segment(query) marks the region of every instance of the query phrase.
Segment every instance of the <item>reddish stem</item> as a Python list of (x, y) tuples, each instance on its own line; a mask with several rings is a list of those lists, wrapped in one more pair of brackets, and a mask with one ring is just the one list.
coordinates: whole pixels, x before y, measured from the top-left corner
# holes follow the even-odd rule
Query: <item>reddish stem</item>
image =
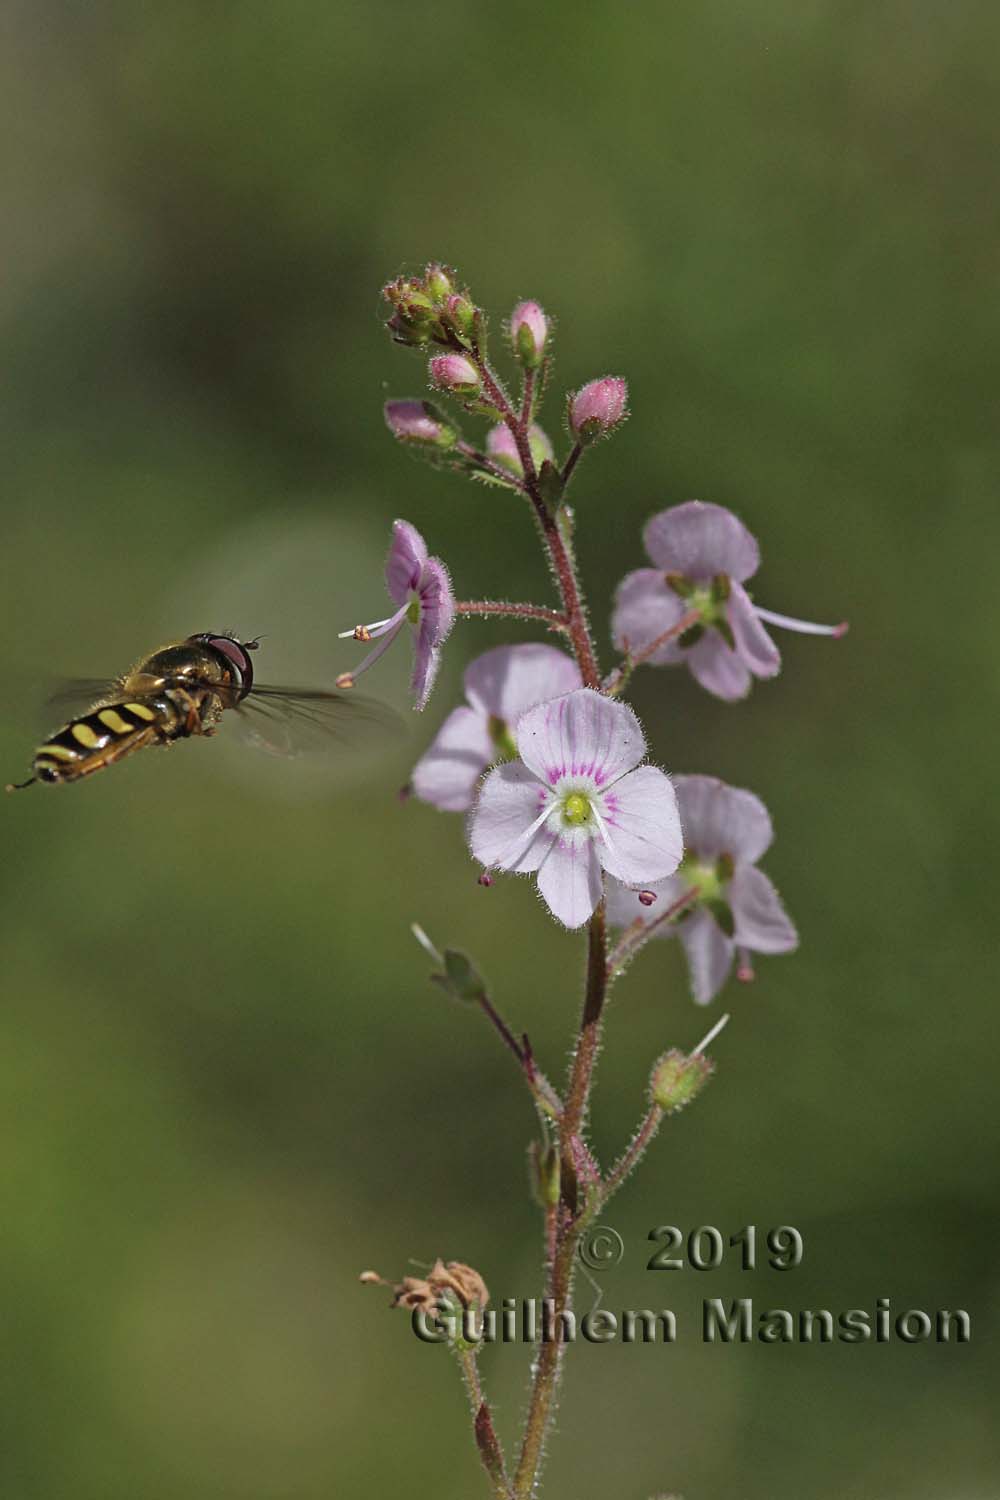
[(700, 612), (693, 608), (685, 612), (680, 619), (656, 637), (635, 654), (628, 653), (625, 659), (608, 679), (604, 686), (605, 693), (614, 695), (628, 679), (637, 667), (644, 664), (659, 649), (698, 623), (701, 618)]
[(568, 628), (568, 623), (565, 617), (557, 611), (541, 606), (528, 603), (485, 600), (457, 601), (455, 607), (456, 613), (467, 617), (486, 616), (501, 616), (542, 621), (552, 629), (565, 632)]

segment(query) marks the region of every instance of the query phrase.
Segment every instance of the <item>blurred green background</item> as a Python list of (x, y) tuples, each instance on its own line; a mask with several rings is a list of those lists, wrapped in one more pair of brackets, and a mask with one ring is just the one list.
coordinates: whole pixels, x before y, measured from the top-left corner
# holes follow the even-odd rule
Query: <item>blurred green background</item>
[[(423, 364), (380, 332), (380, 282), (435, 255), (456, 263), (499, 322), (517, 297), (535, 295), (561, 320), (550, 425), (558, 427), (559, 391), (610, 370), (630, 379), (634, 420), (579, 471), (579, 552), (603, 645), (615, 580), (640, 562), (639, 527), (651, 511), (695, 495), (734, 507), (763, 541), (758, 598), (775, 609), (852, 623), (844, 643), (784, 637), (785, 673), (733, 709), (673, 672), (640, 676), (633, 696), (660, 762), (753, 787), (772, 807), (778, 838), (766, 862), (803, 934), (799, 956), (760, 963), (758, 983), (697, 1012), (673, 944), (645, 953), (614, 997), (592, 1124), (596, 1150), (610, 1159), (639, 1117), (650, 1060), (667, 1045), (692, 1046), (723, 1007), (734, 1011), (712, 1090), (669, 1128), (607, 1217), (627, 1242), (625, 1263), (602, 1279), (606, 1307), (673, 1306), (683, 1329), (675, 1347), (573, 1349), (543, 1491), (552, 1500), (586, 1496), (977, 1500), (1000, 1495), (996, 1373), (995, 844), (997, 639), (998, 15), (995, 5), (787, 0), (575, 5), (73, 4), (10, 0), (0, 21), (3, 173), (3, 779), (25, 775), (51, 679), (114, 672), (165, 637), (227, 626), (263, 634), (261, 676), (326, 683), (358, 655), (335, 631), (382, 612), (381, 561), (394, 515), (418, 524), (466, 594), (546, 597), (547, 577), (519, 503), (411, 462), (383, 431), (381, 401), (423, 391)], [(218, 741), (142, 758), (74, 790), (35, 789), (3, 804), (1, 1074), (4, 1500), (316, 1500), (333, 1495), (466, 1497), (484, 1493), (455, 1370), (355, 1278), (368, 1265), (394, 1277), (441, 1253), (479, 1266), (496, 1297), (534, 1295), (542, 1261), (523, 1159), (533, 1116), (509, 1061), (484, 1025), (429, 987), (408, 923), (475, 952), (506, 1012), (558, 1074), (578, 1009), (582, 940), (549, 922), (526, 881), (478, 889), (459, 821), (394, 797), (480, 648), (529, 636), (471, 622), (456, 628), (432, 705), (385, 754), (316, 768), (257, 759)], [(702, 1296), (746, 1296), (766, 1307), (967, 1307), (975, 1332), (970, 1346), (703, 1347), (694, 1314)], [(647, 1273), (651, 1226), (797, 1224), (807, 1257), (794, 1273)], [(487, 1351), (482, 1368), (509, 1440), (526, 1398), (527, 1349)], [(371, 687), (404, 706), (406, 664), (396, 651)]]

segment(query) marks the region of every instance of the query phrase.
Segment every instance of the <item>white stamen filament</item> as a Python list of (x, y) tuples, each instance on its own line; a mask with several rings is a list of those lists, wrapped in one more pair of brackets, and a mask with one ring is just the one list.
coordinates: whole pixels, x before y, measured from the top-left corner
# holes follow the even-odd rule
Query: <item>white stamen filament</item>
[(601, 836), (606, 846), (611, 848), (611, 839), (603, 819), (596, 805), (596, 801), (588, 797), (588, 803), (592, 814), (599, 830)]
[(358, 626), (338, 633), (338, 638), (343, 639), (352, 638), (357, 639), (359, 630), (367, 631), (367, 638), (377, 637), (397, 622), (406, 612), (409, 606), (405, 605), (393, 615), (366, 625)]
[(730, 1014), (724, 1014), (692, 1052), (692, 1056), (701, 1055), (706, 1047), (718, 1036), (730, 1020)]
[(443, 956), (435, 947), (422, 927), (415, 922), (411, 924), (411, 933), (433, 961), (443, 966), (444, 962)]
[(402, 628), (405, 611), (401, 611), (391, 628), (376, 632), (381, 638), (375, 647), (358, 665), (345, 675), (351, 679), (351, 686), (357, 677), (370, 668), (385, 652), (390, 646)]
[(798, 633), (839, 638), (848, 631), (848, 622), (844, 621), (832, 626), (801, 620), (765, 609), (754, 604), (753, 608), (758, 617), (767, 623)]
[(543, 824), (552, 815), (553, 807), (551, 803), (547, 803), (538, 816), (525, 831), (517, 835), (508, 846), (504, 848), (500, 855), (494, 858), (493, 864), (501, 868), (510, 868), (512, 863), (523, 854), (529, 845), (534, 835)]

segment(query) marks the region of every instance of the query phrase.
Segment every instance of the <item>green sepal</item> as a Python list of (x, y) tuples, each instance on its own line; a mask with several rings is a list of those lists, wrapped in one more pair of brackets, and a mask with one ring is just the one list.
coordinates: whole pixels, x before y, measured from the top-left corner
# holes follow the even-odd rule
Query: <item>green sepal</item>
[(731, 581), (729, 575), (724, 572), (714, 575), (711, 588), (713, 600), (719, 603), (727, 602), (731, 593)]
[(695, 585), (681, 573), (676, 571), (664, 573), (664, 581), (671, 590), (679, 597), (686, 600), (692, 596), (695, 590)]
[(454, 285), (448, 273), (448, 269), (438, 263), (432, 263), (426, 267), (424, 282), (427, 292), (436, 304), (443, 303), (447, 297), (451, 295), (454, 290)]
[(698, 1052), (688, 1056), (676, 1049), (672, 1049), (662, 1056), (654, 1066), (650, 1083), (650, 1095), (653, 1103), (668, 1114), (675, 1112), (691, 1102), (705, 1086), (714, 1068), (711, 1060)]
[(529, 1147), (529, 1155), (533, 1193), (542, 1208), (554, 1206), (559, 1202), (561, 1183), (561, 1167), (558, 1149), (554, 1145), (544, 1146), (541, 1142), (532, 1141)]
[(517, 494), (522, 494), (521, 486), (512, 479), (508, 481), (502, 478), (493, 471), (484, 469), (476, 464), (475, 460), (463, 458), (459, 461), (455, 462), (453, 467), (477, 482), (507, 490)]
[(684, 649), (692, 647), (702, 638), (705, 633), (705, 625), (696, 623), (683, 632), (678, 638), (677, 645)]
[(485, 357), (488, 338), (488, 324), (484, 310), (476, 305), (473, 309), (472, 319), (468, 334), (473, 345), (481, 355)]
[(542, 497), (549, 509), (553, 511), (558, 507), (563, 491), (563, 484), (561, 474), (557, 466), (550, 459), (545, 459), (538, 472), (538, 486)]
[(522, 323), (519, 327), (517, 332), (514, 351), (519, 362), (527, 368), (534, 369), (540, 365), (542, 356), (537, 352), (534, 339), (530, 329), (526, 323)]
[(444, 954), (445, 977), (449, 990), (458, 998), (464, 1001), (477, 1002), (485, 992), (485, 984), (481, 976), (468, 956), (459, 950), (445, 949)]
[(736, 647), (734, 635), (728, 620), (717, 618), (713, 623), (715, 628), (723, 638), (730, 650), (735, 651)]
[(732, 909), (728, 903), (721, 898), (714, 898), (703, 902), (704, 907), (709, 911), (724, 934), (731, 939), (734, 935), (735, 929), (735, 922)]

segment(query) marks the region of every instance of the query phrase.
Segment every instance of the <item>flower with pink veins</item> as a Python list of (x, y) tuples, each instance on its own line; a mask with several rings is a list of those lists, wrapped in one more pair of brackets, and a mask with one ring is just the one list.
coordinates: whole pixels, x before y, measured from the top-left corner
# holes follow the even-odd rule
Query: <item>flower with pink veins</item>
[(614, 885), (608, 893), (608, 916), (612, 924), (627, 928), (638, 920), (657, 937), (679, 935), (686, 951), (693, 997), (700, 1005), (710, 1002), (725, 984), (736, 956), (739, 978), (753, 978), (749, 953), (780, 954), (796, 949), (798, 936), (770, 879), (755, 866), (772, 842), (773, 828), (765, 805), (753, 794), (704, 775), (677, 775), (674, 780), (685, 844), (685, 856), (677, 872), (640, 893)]
[[(656, 665), (686, 664), (702, 686), (719, 698), (733, 701), (747, 695), (753, 677), (770, 678), (780, 671), (781, 656), (765, 627), (765, 622), (803, 633), (842, 636), (847, 625), (827, 626), (793, 619), (755, 606), (743, 585), (757, 570), (761, 559), (756, 539), (732, 513), (720, 506), (691, 500), (653, 516), (644, 529), (644, 544), (654, 566), (629, 573), (618, 586), (612, 625), (613, 638), (618, 649)], [(648, 651), (650, 646), (675, 629), (677, 633)]]
[(485, 769), (498, 761), (518, 756), (512, 728), (526, 709), (580, 687), (580, 669), (567, 653), (547, 644), (538, 642), (492, 648), (471, 662), (465, 671), (464, 684), (467, 704), (451, 711), (431, 745), (415, 766), (410, 783), (414, 795), (444, 811), (467, 811), (473, 804), (477, 782)]
[(555, 918), (571, 929), (584, 925), (602, 898), (605, 871), (627, 886), (647, 886), (674, 873), (684, 848), (674, 790), (665, 772), (641, 763), (647, 749), (642, 729), (632, 709), (587, 687), (528, 709), (516, 723), (515, 736), (519, 759), (496, 767), (487, 775), (469, 821), (468, 837), (472, 855), (485, 866), (521, 873), (537, 873), (538, 890)]
[(337, 679), (337, 687), (348, 688), (381, 657), (406, 625), (410, 626), (414, 652), (411, 688), (415, 695), (415, 709), (423, 709), (429, 697), (439, 666), (440, 650), (454, 623), (454, 599), (447, 569), (440, 559), (428, 556), (426, 544), (418, 531), (408, 521), (396, 520), (393, 525), (393, 537), (385, 567), (386, 586), (393, 601), (398, 607), (391, 616), (340, 633), (340, 638), (352, 637), (360, 641), (378, 640), (378, 644), (353, 671), (343, 673)]

